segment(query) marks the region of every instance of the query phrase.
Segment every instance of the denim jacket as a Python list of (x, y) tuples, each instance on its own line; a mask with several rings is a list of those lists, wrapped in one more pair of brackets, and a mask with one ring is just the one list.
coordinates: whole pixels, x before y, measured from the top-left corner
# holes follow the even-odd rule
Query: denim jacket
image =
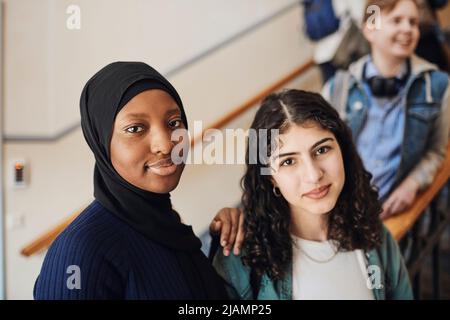
[[(379, 248), (366, 252), (368, 277), (375, 300), (393, 299), (404, 300), (414, 299), (408, 273), (396, 241), (392, 237), (387, 229), (383, 227), (382, 243)], [(250, 268), (242, 263), (241, 256), (236, 256), (231, 253), (228, 257), (224, 256), (222, 250), (218, 250), (213, 261), (213, 265), (220, 276), (224, 279), (229, 298), (239, 300), (249, 300), (253, 299), (253, 292), (250, 283)], [(275, 282), (270, 279), (266, 273), (261, 279), (257, 300), (292, 300), (292, 265), (290, 265), (283, 279)]]
[[(416, 56), (412, 56), (410, 60), (411, 64), (411, 74), (407, 82), (405, 91), (405, 124), (400, 165), (393, 185), (390, 192), (402, 182), (408, 175), (419, 183), (420, 189), (426, 188), (433, 180), (436, 173), (445, 157), (446, 148), (449, 134), (450, 110), (448, 105), (449, 85), (449, 79), (447, 74), (438, 70), (435, 66)], [(335, 107), (351, 129), (354, 137), (358, 136), (362, 129), (368, 112), (369, 100), (363, 88), (363, 74), (364, 66), (370, 57), (365, 56), (350, 66), (348, 71), (340, 71), (326, 83), (322, 92), (324, 97)]]

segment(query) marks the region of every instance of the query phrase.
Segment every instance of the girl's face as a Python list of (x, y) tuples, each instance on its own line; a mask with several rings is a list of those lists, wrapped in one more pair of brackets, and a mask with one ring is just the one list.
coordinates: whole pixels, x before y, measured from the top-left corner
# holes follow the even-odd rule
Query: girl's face
[(138, 188), (155, 193), (167, 193), (173, 190), (177, 185), (185, 164), (175, 165), (171, 159), (171, 152), (175, 144), (171, 139), (172, 132), (177, 129), (185, 127), (182, 121), (180, 109), (170, 95), (164, 91), (155, 89), (142, 92), (131, 99), (118, 113), (115, 120), (110, 147), (111, 161), (115, 169), (121, 177)]
[(391, 12), (381, 11), (380, 18), (381, 24), (381, 28), (378, 29), (373, 26), (366, 25), (363, 29), (365, 36), (370, 43), (373, 51), (376, 51), (387, 57), (402, 59), (409, 58), (413, 53), (417, 45), (419, 37), (419, 13), (416, 4), (411, 0), (400, 0)]
[(335, 206), (345, 182), (345, 174), (343, 160), (340, 148), (334, 135), (329, 131), (323, 129), (314, 122), (309, 122), (303, 125), (293, 125), (283, 134), (279, 135), (280, 140), (279, 147), (271, 157), (271, 165), (275, 172), (272, 176), (273, 184), (279, 188), (282, 195), (288, 202), (293, 213), (299, 212), (308, 214), (323, 215), (329, 213)]

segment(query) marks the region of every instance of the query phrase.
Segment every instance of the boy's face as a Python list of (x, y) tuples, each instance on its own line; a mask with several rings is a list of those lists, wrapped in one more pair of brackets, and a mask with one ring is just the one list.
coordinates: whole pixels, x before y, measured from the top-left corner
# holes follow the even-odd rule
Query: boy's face
[(392, 11), (388, 12), (386, 10), (382, 11), (379, 18), (381, 22), (381, 28), (375, 28), (374, 26), (366, 25), (363, 30), (365, 36), (371, 45), (372, 52), (376, 51), (380, 55), (387, 58), (405, 59), (410, 57), (416, 48), (419, 37), (419, 13), (416, 4), (411, 0), (400, 0)]

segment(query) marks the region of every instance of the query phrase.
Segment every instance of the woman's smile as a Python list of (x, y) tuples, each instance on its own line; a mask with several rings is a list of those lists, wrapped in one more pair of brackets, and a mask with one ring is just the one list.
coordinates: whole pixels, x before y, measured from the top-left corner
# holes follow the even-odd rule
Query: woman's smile
[(167, 176), (172, 174), (175, 173), (176, 169), (177, 169), (177, 165), (174, 164), (170, 158), (166, 158), (158, 161), (152, 164), (146, 165), (145, 168), (155, 174), (162, 176)]
[(327, 196), (331, 187), (331, 184), (329, 184), (318, 188), (317, 188), (309, 192), (304, 194), (303, 196), (311, 199), (318, 200), (319, 200)]

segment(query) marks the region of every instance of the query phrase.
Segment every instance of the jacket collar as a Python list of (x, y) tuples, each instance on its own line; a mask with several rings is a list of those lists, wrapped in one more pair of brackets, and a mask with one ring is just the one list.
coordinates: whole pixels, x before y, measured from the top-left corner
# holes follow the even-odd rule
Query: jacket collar
[[(411, 66), (411, 75), (408, 80), (406, 86), (407, 92), (412, 84), (416, 79), (423, 76), (425, 81), (426, 99), (428, 103), (433, 102), (431, 91), (432, 90), (431, 85), (430, 71), (437, 71), (439, 70), (437, 66), (415, 55), (410, 58)], [(352, 76), (348, 87), (354, 86), (355, 82), (361, 84), (363, 80), (364, 67), (369, 60), (371, 59), (370, 55), (366, 55), (355, 62), (349, 66), (349, 72)]]
[[(410, 60), (411, 62), (411, 75), (413, 79), (424, 73), (430, 71), (438, 70), (437, 66), (415, 55), (413, 55)], [(366, 55), (350, 65), (349, 67), (349, 71), (352, 76), (356, 80), (360, 82), (363, 80), (363, 76), (364, 68), (365, 64), (371, 59), (370, 55)]]

